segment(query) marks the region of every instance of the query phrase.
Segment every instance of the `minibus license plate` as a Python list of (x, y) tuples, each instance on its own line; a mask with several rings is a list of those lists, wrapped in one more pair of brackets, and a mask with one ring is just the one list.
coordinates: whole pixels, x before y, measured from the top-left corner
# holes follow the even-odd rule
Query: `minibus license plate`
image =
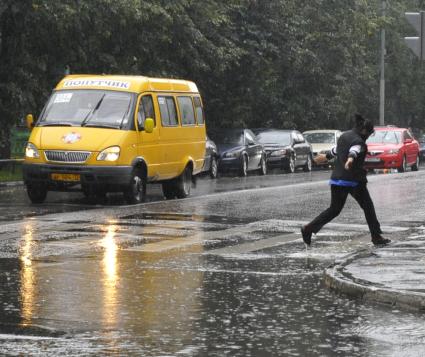
[(51, 176), (52, 180), (59, 181), (76, 182), (80, 181), (80, 175), (78, 174), (68, 174), (52, 173)]

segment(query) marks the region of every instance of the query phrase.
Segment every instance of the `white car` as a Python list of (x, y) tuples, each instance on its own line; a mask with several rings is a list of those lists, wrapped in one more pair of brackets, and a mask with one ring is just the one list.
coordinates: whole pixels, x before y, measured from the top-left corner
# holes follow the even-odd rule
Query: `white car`
[(342, 133), (340, 130), (326, 130), (312, 130), (303, 132), (305, 139), (311, 144), (313, 151), (313, 157), (319, 154), (325, 154), (331, 150), (336, 144), (338, 139)]

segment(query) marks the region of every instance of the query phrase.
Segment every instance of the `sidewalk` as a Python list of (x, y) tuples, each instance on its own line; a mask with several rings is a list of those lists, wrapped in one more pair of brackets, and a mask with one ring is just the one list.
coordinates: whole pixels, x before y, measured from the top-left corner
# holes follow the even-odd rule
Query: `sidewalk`
[(425, 227), (422, 226), (407, 237), (399, 240), (395, 237), (393, 242), (387, 246), (362, 251), (354, 254), (336, 263), (325, 271), (325, 282), (328, 287), (338, 292), (362, 299), (414, 310), (425, 311)]

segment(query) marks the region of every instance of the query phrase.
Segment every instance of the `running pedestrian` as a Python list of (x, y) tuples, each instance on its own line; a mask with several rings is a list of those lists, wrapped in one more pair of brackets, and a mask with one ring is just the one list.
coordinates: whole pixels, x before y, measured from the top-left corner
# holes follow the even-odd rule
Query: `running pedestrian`
[(317, 155), (314, 161), (318, 164), (323, 164), (335, 156), (335, 162), (331, 178), (329, 183), (331, 187), (331, 200), (330, 207), (325, 210), (309, 223), (301, 228), (301, 232), (303, 240), (306, 245), (310, 246), (312, 234), (316, 234), (326, 224), (339, 215), (345, 204), (347, 198), (349, 193), (356, 200), (364, 212), (374, 245), (385, 245), (392, 241), (381, 236), (382, 233), (379, 222), (376, 216), (374, 205), (367, 188), (367, 180), (366, 176), (367, 172), (363, 166), (367, 151), (366, 139), (374, 132), (373, 123), (369, 120), (364, 118), (359, 114), (355, 114), (355, 126), (353, 129), (343, 133), (337, 141), (337, 146), (332, 149), (330, 153)]

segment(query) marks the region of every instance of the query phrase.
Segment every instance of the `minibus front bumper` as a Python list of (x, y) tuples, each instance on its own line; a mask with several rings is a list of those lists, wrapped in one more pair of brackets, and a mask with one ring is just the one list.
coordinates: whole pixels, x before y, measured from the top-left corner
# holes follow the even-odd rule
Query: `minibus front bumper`
[(26, 185), (35, 183), (45, 185), (52, 190), (56, 189), (61, 190), (75, 186), (79, 184), (82, 186), (107, 188), (111, 190), (119, 190), (130, 184), (131, 180), (132, 170), (132, 166), (92, 166), (70, 165), (34, 164), (23, 163), (23, 178)]

